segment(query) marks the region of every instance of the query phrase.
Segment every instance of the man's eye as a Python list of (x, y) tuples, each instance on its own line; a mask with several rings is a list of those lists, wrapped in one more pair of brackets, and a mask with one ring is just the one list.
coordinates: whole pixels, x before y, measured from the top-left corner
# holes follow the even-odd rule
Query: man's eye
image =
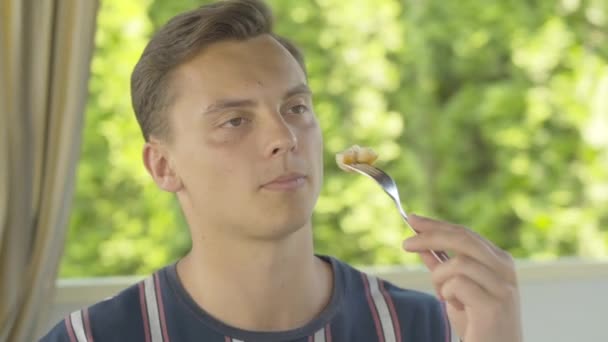
[(238, 127), (242, 125), (245, 121), (245, 119), (241, 117), (237, 117), (239, 118), (234, 118), (225, 122), (226, 123), (222, 124), (222, 127)]
[(308, 107), (304, 105), (297, 105), (292, 107), (291, 106), (290, 112), (294, 113), (295, 114), (302, 114), (308, 111)]

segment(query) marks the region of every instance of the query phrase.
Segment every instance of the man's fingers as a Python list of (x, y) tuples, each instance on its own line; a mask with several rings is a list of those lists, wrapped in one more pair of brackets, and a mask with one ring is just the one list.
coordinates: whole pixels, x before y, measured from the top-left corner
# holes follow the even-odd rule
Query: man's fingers
[(404, 248), (411, 252), (422, 252), (430, 249), (435, 250), (447, 250), (455, 252), (458, 255), (465, 255), (479, 261), (492, 269), (496, 270), (507, 279), (511, 281), (515, 281), (515, 275), (513, 271), (513, 261), (507, 253), (498, 249), (490, 242), (465, 227), (454, 225), (447, 223), (417, 216), (411, 216), (410, 222), (412, 226), (420, 228), (417, 235), (404, 241)]
[(421, 216), (414, 214), (410, 214), (408, 221), (416, 231), (421, 232), (437, 229), (436, 228), (437, 225), (449, 225), (449, 223), (432, 219), (427, 217)]
[(471, 307), (484, 308), (489, 303), (497, 301), (478, 284), (466, 276), (459, 275), (451, 278), (446, 281), (440, 289), (442, 297), (446, 299), (448, 303), (457, 302), (461, 303), (466, 307)]
[[(412, 215), (409, 222), (418, 233), (404, 242), (404, 250), (420, 253), (423, 262), (432, 272), (432, 282), (439, 297), (448, 304), (448, 314), (451, 320), (456, 323), (459, 332), (465, 335), (465, 339), (485, 341), (492, 335), (507, 336), (507, 340), (515, 340), (508, 337), (519, 334), (520, 327), (516, 313), (519, 303), (516, 271), (513, 260), (509, 253), (500, 249), (492, 243), (466, 227)], [(450, 259), (442, 263), (438, 262), (431, 253), (432, 250), (449, 251), (451, 255)]]
[(419, 253), (421, 259), (427, 268), (431, 271), (435, 270), (435, 269), (440, 263), (430, 251), (424, 251)]
[(457, 230), (455, 231), (463, 230), (473, 238), (475, 238), (492, 250), (498, 255), (504, 254), (504, 251), (499, 248), (479, 234), (474, 231), (462, 226), (422, 216), (411, 214), (409, 221), (411, 225), (416, 227), (415, 229), (420, 232), (442, 230)]
[(463, 255), (459, 255), (442, 264), (437, 265), (432, 275), (432, 280), (435, 287), (441, 289), (444, 284), (450, 279), (459, 276), (464, 276), (472, 280), (488, 293), (497, 298), (501, 298), (512, 289), (515, 285), (508, 280), (503, 278), (497, 273), (490, 269), (485, 265)]

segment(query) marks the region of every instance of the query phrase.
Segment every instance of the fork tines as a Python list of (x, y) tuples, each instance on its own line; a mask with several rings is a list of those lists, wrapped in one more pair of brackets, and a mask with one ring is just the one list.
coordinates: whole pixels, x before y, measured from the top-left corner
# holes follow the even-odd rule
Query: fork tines
[(367, 173), (375, 175), (381, 175), (383, 172), (377, 168), (371, 165), (362, 163), (356, 163), (358, 164), (353, 164), (352, 166), (361, 170)]

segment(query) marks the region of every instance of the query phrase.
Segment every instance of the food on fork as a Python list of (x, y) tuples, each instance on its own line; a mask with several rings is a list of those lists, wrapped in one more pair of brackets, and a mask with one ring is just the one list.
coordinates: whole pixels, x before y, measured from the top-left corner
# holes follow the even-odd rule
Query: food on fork
[(369, 147), (362, 147), (355, 145), (342, 152), (336, 153), (336, 161), (339, 167), (343, 170), (348, 172), (352, 171), (346, 165), (358, 164), (356, 163), (372, 165), (375, 162), (379, 155)]

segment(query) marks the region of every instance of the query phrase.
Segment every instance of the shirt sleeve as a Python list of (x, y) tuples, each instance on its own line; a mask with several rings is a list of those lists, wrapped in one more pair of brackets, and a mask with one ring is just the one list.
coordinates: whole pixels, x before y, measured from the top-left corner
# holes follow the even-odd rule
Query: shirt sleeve
[(71, 342), (74, 340), (70, 338), (66, 328), (65, 320), (62, 321), (57, 323), (52, 329), (47, 332), (47, 334), (40, 338), (38, 342)]

